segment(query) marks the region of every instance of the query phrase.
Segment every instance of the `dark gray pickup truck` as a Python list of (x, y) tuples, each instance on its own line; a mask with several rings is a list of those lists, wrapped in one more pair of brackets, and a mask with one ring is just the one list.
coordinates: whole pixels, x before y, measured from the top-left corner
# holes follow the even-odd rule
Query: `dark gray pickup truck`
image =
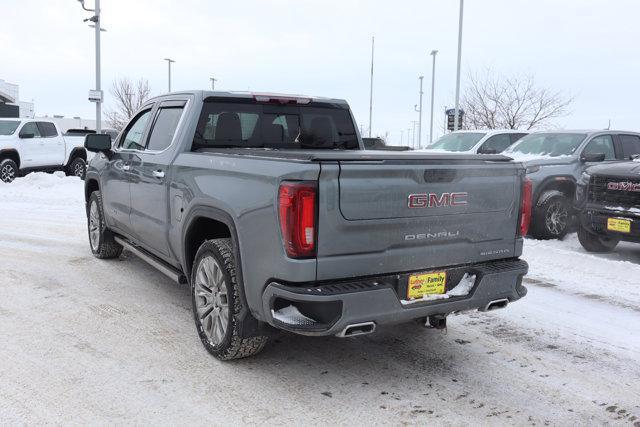
[(85, 185), (90, 246), (97, 258), (117, 258), (125, 247), (176, 281), (190, 284), (196, 328), (206, 349), (221, 360), (243, 357), (260, 352), (274, 328), (306, 335), (333, 335), (348, 337), (373, 332), (377, 326), (421, 319), (424, 324), (442, 329), (450, 313), (501, 308), (527, 294), (521, 282), (529, 266), (519, 258), (530, 215), (530, 184), (525, 180), (523, 166), (499, 155), (464, 155), (365, 151), (348, 105), (344, 100), (263, 94), (193, 91), (165, 95), (148, 101), (113, 142), (108, 135), (87, 135), (85, 148), (98, 153), (88, 166)]

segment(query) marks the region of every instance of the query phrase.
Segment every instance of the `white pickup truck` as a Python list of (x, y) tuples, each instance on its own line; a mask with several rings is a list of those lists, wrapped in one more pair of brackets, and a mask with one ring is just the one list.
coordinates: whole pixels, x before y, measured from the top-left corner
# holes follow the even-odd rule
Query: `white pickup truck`
[(2, 118), (0, 122), (0, 180), (7, 183), (12, 181), (18, 176), (35, 171), (47, 171), (62, 170), (68, 175), (73, 175), (84, 178), (87, 160), (87, 153), (84, 147), (84, 136), (63, 136), (61, 130), (54, 122), (41, 119), (24, 119)]

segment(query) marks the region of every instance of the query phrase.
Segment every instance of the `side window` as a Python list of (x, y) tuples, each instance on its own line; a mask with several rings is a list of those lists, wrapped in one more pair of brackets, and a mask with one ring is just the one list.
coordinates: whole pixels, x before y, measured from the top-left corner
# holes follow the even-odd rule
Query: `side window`
[(624, 159), (630, 159), (634, 155), (640, 154), (640, 137), (635, 135), (620, 135), (620, 140), (622, 147), (622, 153)]
[(42, 136), (36, 122), (29, 122), (24, 125), (21, 130), (19, 134), (20, 138), (26, 134), (33, 134), (33, 138), (38, 138)]
[(512, 144), (514, 143), (523, 137), (527, 135), (526, 133), (511, 133), (510, 136)]
[(183, 107), (167, 107), (159, 109), (151, 132), (147, 150), (161, 151), (170, 146), (174, 136), (183, 111)]
[(130, 123), (124, 133), (119, 146), (123, 149), (144, 150), (144, 143), (142, 140), (147, 123), (150, 117), (151, 109), (142, 112)]
[(491, 137), (483, 143), (481, 150), (485, 151), (488, 150), (495, 150), (496, 153), (500, 153), (510, 146), (512, 142), (509, 134), (499, 134)]
[(609, 135), (602, 135), (594, 138), (588, 143), (583, 152), (583, 154), (596, 154), (605, 153), (605, 160), (612, 160), (616, 159), (613, 141), (612, 137)]
[(42, 136), (45, 137), (54, 137), (58, 135), (56, 128), (54, 124), (50, 122), (37, 122), (37, 125), (39, 129)]

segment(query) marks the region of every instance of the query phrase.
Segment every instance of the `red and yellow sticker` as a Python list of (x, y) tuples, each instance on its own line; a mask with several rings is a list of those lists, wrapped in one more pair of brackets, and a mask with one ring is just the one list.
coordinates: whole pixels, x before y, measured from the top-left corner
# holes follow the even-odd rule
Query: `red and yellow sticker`
[(432, 272), (430, 273), (423, 273), (410, 275), (409, 278), (407, 290), (407, 296), (409, 300), (414, 299), (419, 299), (426, 295), (445, 294), (446, 276), (446, 272)]

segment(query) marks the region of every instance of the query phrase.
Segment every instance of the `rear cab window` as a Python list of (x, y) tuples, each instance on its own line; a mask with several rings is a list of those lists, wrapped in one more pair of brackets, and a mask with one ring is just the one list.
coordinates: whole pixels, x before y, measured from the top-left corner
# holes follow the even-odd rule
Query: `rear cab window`
[(168, 101), (162, 103), (157, 110), (147, 146), (147, 150), (152, 151), (162, 151), (169, 147), (171, 144), (183, 113), (184, 107), (187, 101)]
[(214, 98), (205, 101), (195, 134), (191, 151), (196, 151), (203, 148), (261, 148), (284, 149), (329, 149), (356, 150), (360, 149), (353, 121), (347, 105), (317, 102), (280, 104), (259, 102), (252, 99)]
[(53, 123), (49, 122), (36, 122), (42, 136), (43, 137), (53, 137), (58, 136), (58, 133), (56, 127)]
[(10, 135), (14, 134), (14, 133), (19, 126), (21, 122), (16, 120), (0, 120), (0, 135)]

